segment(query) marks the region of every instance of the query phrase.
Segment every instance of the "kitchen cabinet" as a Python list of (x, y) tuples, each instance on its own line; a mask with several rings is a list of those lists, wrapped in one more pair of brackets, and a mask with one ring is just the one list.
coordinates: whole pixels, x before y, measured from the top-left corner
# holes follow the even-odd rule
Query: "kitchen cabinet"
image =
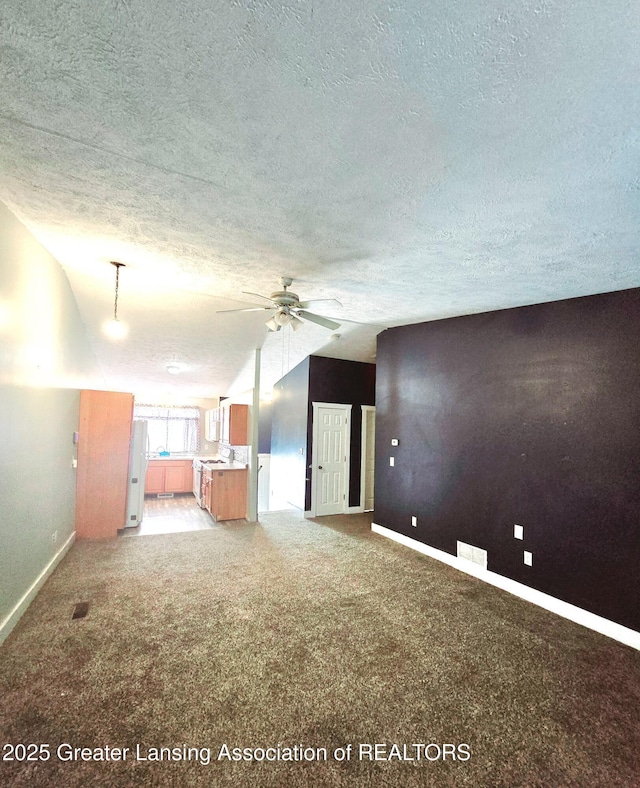
[(145, 494), (184, 493), (192, 491), (193, 481), (192, 460), (150, 460), (148, 466), (145, 482)]
[(247, 499), (247, 469), (227, 469), (223, 470), (206, 467), (203, 472), (204, 496), (205, 507), (216, 521), (225, 520), (244, 519), (246, 515)]
[(165, 470), (165, 492), (192, 492), (192, 461), (184, 461), (181, 463), (167, 463)]
[(249, 406), (242, 404), (231, 404), (220, 407), (221, 415), (221, 442), (234, 446), (243, 446), (248, 445), (248, 420)]
[(213, 409), (205, 410), (205, 440), (212, 442), (220, 440), (220, 423), (221, 419), (220, 408)]
[(164, 492), (164, 484), (165, 474), (164, 470), (159, 463), (155, 464), (149, 461), (145, 481), (145, 494), (154, 494)]

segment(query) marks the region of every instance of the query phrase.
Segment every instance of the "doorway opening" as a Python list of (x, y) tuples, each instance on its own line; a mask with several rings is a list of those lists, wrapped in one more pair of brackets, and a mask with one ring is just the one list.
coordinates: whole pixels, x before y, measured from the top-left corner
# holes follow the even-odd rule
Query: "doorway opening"
[(366, 405), (362, 405), (362, 433), (361, 456), (361, 504), (363, 511), (374, 511), (374, 483), (375, 461), (375, 406)]

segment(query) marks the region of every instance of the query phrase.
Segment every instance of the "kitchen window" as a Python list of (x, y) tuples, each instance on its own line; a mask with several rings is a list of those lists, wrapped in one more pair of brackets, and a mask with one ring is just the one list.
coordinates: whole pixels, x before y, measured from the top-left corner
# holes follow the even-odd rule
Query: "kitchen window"
[(148, 421), (149, 450), (152, 454), (165, 451), (175, 454), (185, 453), (194, 454), (198, 452), (200, 447), (200, 411), (198, 407), (184, 406), (162, 406), (143, 404), (135, 404), (134, 409), (134, 419)]

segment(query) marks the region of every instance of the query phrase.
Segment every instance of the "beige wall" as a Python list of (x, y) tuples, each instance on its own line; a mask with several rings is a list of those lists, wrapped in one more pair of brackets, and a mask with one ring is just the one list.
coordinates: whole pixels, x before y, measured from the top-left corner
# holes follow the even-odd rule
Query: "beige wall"
[(0, 642), (7, 635), (36, 592), (43, 579), (59, 558), (74, 529), (75, 483), (73, 432), (77, 429), (80, 386), (102, 388), (104, 383), (99, 371), (66, 276), (59, 265), (5, 206), (0, 203)]

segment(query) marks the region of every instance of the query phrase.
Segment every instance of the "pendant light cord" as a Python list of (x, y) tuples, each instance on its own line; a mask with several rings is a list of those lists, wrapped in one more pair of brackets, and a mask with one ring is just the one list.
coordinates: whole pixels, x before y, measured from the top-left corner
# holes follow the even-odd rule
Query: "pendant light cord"
[(110, 263), (116, 267), (115, 289), (114, 312), (114, 320), (116, 321), (118, 320), (117, 313), (118, 300), (119, 286), (119, 272), (120, 268), (125, 264), (118, 262), (113, 261)]

